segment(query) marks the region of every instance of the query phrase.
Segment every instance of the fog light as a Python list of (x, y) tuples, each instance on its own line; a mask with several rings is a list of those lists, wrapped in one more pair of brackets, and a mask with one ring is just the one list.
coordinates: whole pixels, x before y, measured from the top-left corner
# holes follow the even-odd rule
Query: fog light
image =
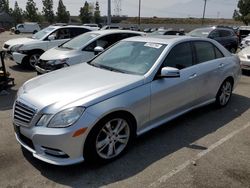
[(67, 154), (60, 150), (47, 147), (43, 146), (41, 148), (44, 152), (46, 154), (54, 157), (63, 158), (69, 158), (69, 156)]

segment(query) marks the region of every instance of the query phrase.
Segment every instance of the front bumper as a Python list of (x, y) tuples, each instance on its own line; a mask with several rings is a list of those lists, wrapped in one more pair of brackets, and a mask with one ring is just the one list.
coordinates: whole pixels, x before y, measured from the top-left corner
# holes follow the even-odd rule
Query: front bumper
[(90, 128), (87, 129), (81, 136), (73, 137), (76, 130), (82, 128), (83, 124), (88, 125), (85, 127), (90, 127), (96, 122), (96, 118), (90, 115), (85, 114), (82, 118), (80, 118), (76, 124), (70, 127), (66, 128), (55, 128), (39, 127), (35, 126), (31, 127), (22, 126), (18, 126), (14, 124), (15, 135), (18, 142), (25, 148), (32, 153), (34, 157), (40, 160), (54, 165), (58, 165), (62, 166), (75, 164), (84, 161), (83, 153), (84, 147), (84, 143)]
[(24, 58), (28, 56), (26, 54), (22, 54), (17, 52), (14, 52), (12, 53), (13, 59), (17, 64), (21, 64)]

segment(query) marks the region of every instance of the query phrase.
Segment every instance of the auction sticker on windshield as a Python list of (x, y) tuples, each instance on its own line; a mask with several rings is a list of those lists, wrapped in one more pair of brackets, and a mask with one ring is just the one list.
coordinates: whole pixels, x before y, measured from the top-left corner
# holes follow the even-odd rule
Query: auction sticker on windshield
[(162, 45), (161, 44), (153, 43), (147, 43), (143, 46), (148, 47), (154, 48), (158, 49), (162, 47)]

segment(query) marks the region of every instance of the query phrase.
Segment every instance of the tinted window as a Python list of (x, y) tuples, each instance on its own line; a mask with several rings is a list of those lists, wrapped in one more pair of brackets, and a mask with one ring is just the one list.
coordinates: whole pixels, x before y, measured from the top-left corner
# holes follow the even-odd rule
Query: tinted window
[(197, 63), (200, 63), (212, 60), (216, 58), (215, 56), (215, 52), (214, 47), (210, 42), (199, 41), (201, 42), (194, 42), (194, 44), (196, 51), (197, 59)]
[(220, 37), (220, 35), (218, 31), (219, 30), (215, 30), (211, 32), (209, 36), (209, 38), (215, 39), (216, 38)]
[(70, 28), (71, 36), (71, 38), (73, 38), (79, 35), (87, 32), (91, 30), (89, 30), (84, 28)]
[(215, 51), (216, 58), (220, 58), (224, 57), (224, 56), (220, 50), (216, 47), (214, 47)]
[(220, 37), (227, 37), (232, 36), (232, 32), (231, 32), (227, 30), (220, 30), (219, 33), (220, 33)]
[(179, 44), (173, 48), (172, 49), (166, 58), (163, 65), (165, 66), (174, 67), (180, 69), (182, 69), (193, 65), (193, 60), (192, 49), (190, 43), (181, 43), (183, 44)]

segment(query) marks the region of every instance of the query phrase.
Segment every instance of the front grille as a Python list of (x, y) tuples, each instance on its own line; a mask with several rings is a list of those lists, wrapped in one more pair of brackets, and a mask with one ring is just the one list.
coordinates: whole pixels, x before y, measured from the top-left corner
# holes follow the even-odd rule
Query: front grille
[(4, 44), (4, 48), (8, 49), (10, 45)]
[(34, 146), (32, 140), (28, 138), (22, 134), (21, 135), (20, 128), (21, 127), (14, 125), (14, 129), (18, 138), (26, 145), (32, 149), (34, 150)]
[(18, 101), (17, 100), (15, 104), (14, 115), (14, 120), (18, 121), (18, 124), (21, 125), (25, 125), (27, 126), (31, 121), (32, 120), (35, 113), (35, 109), (32, 108)]

